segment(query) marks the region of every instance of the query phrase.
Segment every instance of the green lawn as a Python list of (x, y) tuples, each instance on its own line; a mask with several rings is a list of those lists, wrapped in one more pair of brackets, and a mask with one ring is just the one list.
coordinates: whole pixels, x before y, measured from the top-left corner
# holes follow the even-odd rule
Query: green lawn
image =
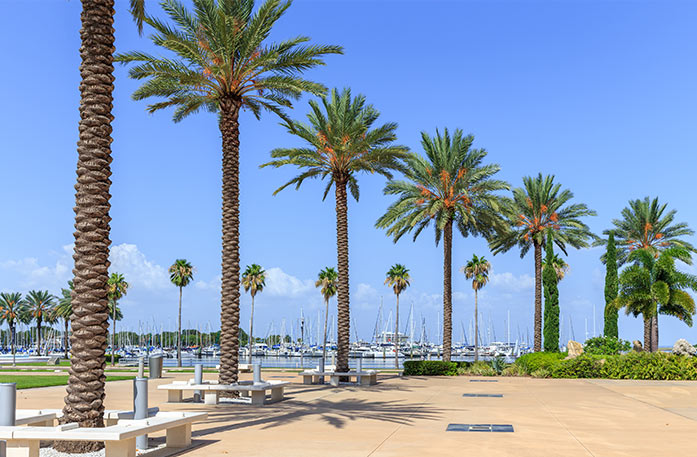
[[(62, 375), (40, 375), (36, 376), (28, 375), (0, 375), (0, 383), (17, 383), (17, 389), (27, 389), (31, 388), (55, 386), (67, 385), (68, 380), (68, 376)], [(112, 381), (126, 380), (133, 379), (133, 376), (115, 376), (107, 375), (107, 382)]]

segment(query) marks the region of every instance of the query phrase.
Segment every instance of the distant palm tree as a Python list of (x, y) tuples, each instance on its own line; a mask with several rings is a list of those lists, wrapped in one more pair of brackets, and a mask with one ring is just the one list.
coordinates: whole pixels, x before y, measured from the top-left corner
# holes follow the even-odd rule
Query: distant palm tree
[(337, 293), (338, 283), (338, 274), (333, 267), (326, 267), (319, 272), (318, 279), (315, 283), (315, 287), (321, 287), (321, 293), (325, 302), (325, 313), (323, 337), (323, 352), (322, 356), (323, 360), (326, 360), (327, 335), (329, 300)]
[(652, 352), (658, 350), (658, 314), (673, 315), (691, 327), (693, 321), (692, 316), (695, 312), (695, 302), (687, 291), (697, 292), (697, 277), (676, 270), (675, 259), (688, 264), (692, 263), (689, 251), (681, 247), (668, 247), (657, 257), (649, 249), (638, 249), (631, 252), (626, 260), (633, 263), (622, 271), (619, 278), (619, 295), (613, 304), (619, 308), (624, 307), (627, 314), (642, 315), (644, 322), (644, 349)]
[(50, 324), (55, 322), (55, 316), (53, 310), (55, 303), (55, 297), (47, 291), (41, 291), (31, 290), (26, 297), (26, 306), (25, 310), (27, 314), (27, 322), (36, 321), (37, 333), (37, 355), (41, 356), (41, 334), (42, 324), (46, 323)]
[(68, 359), (69, 347), (69, 326), (71, 317), (73, 312), (72, 303), (73, 281), (68, 281), (69, 289), (61, 288), (61, 297), (59, 297), (58, 302), (54, 308), (54, 312), (57, 318), (63, 319), (64, 323), (64, 337), (63, 341), (65, 358)]
[[(636, 199), (629, 202), (629, 206), (622, 209), (622, 219), (614, 219), (612, 222), (615, 227), (613, 231), (616, 240), (618, 264), (622, 265), (627, 261), (629, 253), (638, 249), (645, 249), (657, 256), (665, 249), (669, 247), (681, 247), (690, 252), (697, 252), (694, 246), (684, 239), (695, 234), (685, 222), (674, 223), (676, 210), (666, 211), (668, 204), (660, 204), (657, 198), (645, 197), (643, 200)], [(605, 244), (605, 240), (599, 240), (597, 244)]]
[(478, 334), (478, 291), (482, 289), (489, 281), (489, 273), (491, 269), (491, 265), (489, 261), (486, 260), (484, 256), (479, 257), (474, 253), (472, 259), (463, 267), (461, 269), (467, 279), (472, 279), (472, 285), (475, 295), (474, 321), (475, 357), (475, 361), (479, 361), (478, 352), (479, 345)]
[(506, 211), (510, 228), (505, 235), (493, 239), (490, 245), (494, 254), (505, 252), (516, 246), (520, 248), (522, 259), (532, 246), (534, 253), (535, 281), (534, 326), (534, 350), (538, 353), (542, 348), (542, 249), (545, 242), (545, 232), (552, 229), (555, 244), (566, 254), (566, 246), (569, 245), (577, 249), (590, 246), (589, 242), (597, 238), (580, 218), (597, 215), (584, 204), (567, 204), (573, 197), (573, 193), (567, 189), (561, 190), (561, 184), (554, 183), (554, 175), (543, 176), (540, 172), (537, 177), (523, 177), (524, 187), (513, 189), (513, 199), (508, 202)]
[[(557, 279), (557, 281), (561, 281), (565, 276), (569, 269), (569, 266), (558, 254), (554, 253), (552, 260), (552, 266), (555, 272)], [(546, 259), (542, 259), (542, 267), (544, 268), (546, 265)]]
[(497, 233), (506, 230), (505, 222), (501, 215), (503, 199), (495, 193), (509, 188), (508, 183), (492, 178), (501, 168), (496, 164), (482, 164), (488, 152), (483, 149), (472, 149), (474, 137), (470, 135), (466, 136), (458, 128), (452, 136), (446, 128), (442, 136), (438, 130), (434, 138), (423, 132), (421, 144), (427, 157), (413, 155), (407, 161), (406, 180), (390, 181), (383, 192), (388, 195), (398, 195), (397, 199), (377, 221), (376, 227), (385, 228), (396, 243), (404, 234), (413, 232), (414, 241), (421, 232), (433, 222), (437, 246), (443, 236), (443, 360), (450, 361), (452, 340), (452, 238), (453, 226), (464, 236), (484, 236), (488, 241)]
[(177, 337), (177, 366), (182, 367), (181, 348), (181, 324), (183, 288), (187, 286), (193, 279), (194, 269), (190, 262), (185, 259), (178, 259), (169, 267), (170, 281), (179, 288), (178, 328)]
[(107, 284), (108, 308), (110, 314), (112, 318), (111, 365), (115, 366), (116, 325), (117, 317), (117, 305), (119, 300), (126, 295), (129, 285), (122, 274), (118, 273), (112, 273), (109, 278)]
[(409, 155), (406, 146), (395, 145), (397, 124), (391, 123), (375, 126), (379, 113), (372, 105), (368, 105), (363, 95), (352, 97), (350, 89), (345, 89), (340, 92), (335, 89), (328, 96), (322, 97), (321, 104), (310, 100), (311, 111), (308, 115), (309, 124), (291, 120), (285, 124), (290, 133), (305, 141), (305, 147), (274, 149), (271, 154), (273, 160), (260, 166), (279, 167), (292, 164), (302, 170), (300, 174), (276, 190), (274, 195), (292, 184), (297, 190), (306, 179), (317, 178), (328, 178), (323, 197), (324, 199), (335, 185), (338, 278), (337, 299), (338, 319), (337, 346), (338, 350), (337, 371), (342, 372), (348, 371), (350, 326), (349, 283), (349, 259), (347, 189), (357, 202), (359, 195), (357, 175), (361, 173), (377, 173), (390, 179), (394, 170), (403, 170), (402, 160)]
[(254, 348), (253, 328), (254, 306), (255, 296), (257, 292), (261, 292), (265, 286), (265, 271), (259, 264), (252, 264), (247, 266), (242, 276), (242, 284), (246, 292), (250, 292), (251, 298), (252, 298), (250, 320), (250, 331), (248, 337), (248, 346), (249, 350), (248, 359), (248, 363), (252, 364), (252, 355)]
[(13, 359), (13, 366), (16, 366), (16, 362), (15, 358), (16, 354), (16, 327), (17, 323), (26, 323), (26, 319), (27, 315), (25, 310), (26, 304), (22, 297), (22, 293), (4, 293), (0, 293), (0, 323), (5, 322), (8, 324), (10, 332), (11, 342), (11, 348)]
[(410, 284), (410, 278), (409, 271), (403, 264), (395, 264), (390, 268), (386, 274), (385, 285), (392, 287), (396, 297), (396, 306), (395, 329), (394, 335), (395, 355), (395, 368), (399, 369), (399, 350), (400, 346), (399, 337), (399, 299), (400, 295)]

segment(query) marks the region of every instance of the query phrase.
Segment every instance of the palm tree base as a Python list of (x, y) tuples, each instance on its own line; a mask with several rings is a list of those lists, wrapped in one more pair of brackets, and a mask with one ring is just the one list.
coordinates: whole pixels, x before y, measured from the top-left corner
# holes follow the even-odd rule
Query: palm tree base
[(84, 441), (55, 441), (53, 447), (53, 449), (59, 452), (79, 454), (94, 452), (98, 451), (104, 448), (104, 444), (102, 442)]

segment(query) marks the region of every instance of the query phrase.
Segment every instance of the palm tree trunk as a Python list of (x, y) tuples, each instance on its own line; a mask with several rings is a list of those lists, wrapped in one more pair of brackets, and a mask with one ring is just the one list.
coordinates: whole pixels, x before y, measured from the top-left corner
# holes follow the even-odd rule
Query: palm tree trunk
[(252, 362), (252, 359), (254, 346), (253, 329), (254, 303), (255, 297), (252, 294), (252, 299), (250, 319), (250, 330), (248, 338), (248, 362), (251, 366)]
[(239, 344), (240, 288), (239, 216), (239, 113), (241, 105), (239, 99), (225, 99), (220, 102), (221, 116), (219, 125), (222, 137), (222, 249), (221, 323), (220, 350), (221, 354), (220, 383), (231, 384), (238, 381)]
[(542, 289), (541, 285), (542, 279), (542, 245), (534, 241), (535, 276), (535, 298), (534, 321), (534, 352), (540, 352), (542, 348)]
[(395, 346), (395, 368), (399, 370), (399, 362), (398, 358), (399, 352), (399, 331), (398, 333), (399, 327), (399, 294), (396, 294), (396, 310), (395, 329), (394, 338), (395, 338), (394, 342)]
[(37, 317), (37, 356), (41, 356), (41, 322), (42, 324), (41, 318)]
[(478, 292), (475, 288), (475, 311), (474, 316), (475, 320), (475, 324), (474, 328), (475, 332), (475, 362), (479, 361), (478, 352), (478, 347), (479, 343), (478, 338)]
[(323, 353), (322, 357), (326, 364), (326, 353), (327, 335), (328, 317), (328, 313), (329, 299), (325, 299), (325, 317), (324, 322), (323, 343)]
[(13, 361), (12, 363), (13, 367), (16, 366), (16, 328), (14, 322), (12, 322), (10, 326), (11, 334), (11, 346)]
[(116, 334), (116, 304), (115, 301), (112, 305), (112, 326), (111, 357), (111, 367), (115, 366), (115, 346), (116, 342), (115, 338)]
[(443, 311), (443, 361), (450, 362), (451, 358), (452, 330), (452, 230), (453, 222), (451, 218), (446, 224), (444, 228), (444, 281), (443, 302), (444, 306)]
[(658, 313), (651, 318), (651, 352), (657, 352), (659, 346), (658, 323)]
[(64, 345), (64, 354), (67, 361), (68, 357), (68, 343), (69, 323), (69, 319), (65, 317), (64, 322), (65, 326), (64, 339), (63, 343)]
[(347, 211), (347, 196), (346, 187), (347, 183), (345, 179), (335, 179), (336, 209), (337, 249), (338, 276), (337, 301), (338, 316), (337, 321), (337, 361), (336, 372), (347, 372), (349, 368), (348, 361), (350, 330), (349, 280), (349, 249)]
[(644, 351), (648, 352), (652, 352), (652, 327), (651, 323), (652, 321), (651, 317), (644, 316)]
[(180, 367), (182, 366), (181, 351), (181, 321), (182, 299), (182, 287), (180, 286), (179, 302), (178, 313), (178, 322), (177, 345), (177, 366)]
[[(71, 365), (62, 423), (76, 422), (82, 427), (103, 427), (105, 354), (108, 336), (107, 284), (109, 263), (110, 181), (112, 114), (114, 31), (113, 26), (114, 0), (82, 0), (81, 26), (80, 111), (75, 217), (74, 280), (71, 347)], [(55, 449), (65, 452), (81, 453), (94, 451), (103, 448), (102, 442), (79, 442), (59, 441), (54, 444)]]

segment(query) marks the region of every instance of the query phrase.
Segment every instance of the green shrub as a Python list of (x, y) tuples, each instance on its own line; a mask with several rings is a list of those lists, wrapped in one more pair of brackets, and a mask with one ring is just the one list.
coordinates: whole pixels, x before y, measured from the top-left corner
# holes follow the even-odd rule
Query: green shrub
[(494, 376), (497, 374), (496, 372), (489, 363), (483, 361), (479, 361), (468, 365), (469, 366), (462, 366), (458, 368), (458, 375), (488, 376)]
[(602, 366), (601, 376), (606, 378), (615, 379), (673, 380), (697, 380), (697, 358), (690, 356), (683, 356), (664, 353), (631, 352), (623, 355), (607, 357), (605, 362)]
[(498, 356), (491, 360), (491, 367), (495, 372), (499, 376), (503, 371), (506, 366), (505, 360), (502, 356)]
[(617, 355), (623, 352), (629, 351), (631, 347), (631, 342), (614, 337), (601, 337), (603, 336), (587, 339), (584, 345), (584, 353), (602, 355)]
[(548, 370), (560, 360), (566, 357), (567, 353), (545, 352), (538, 352), (536, 353), (529, 353), (524, 355), (517, 359), (515, 363), (520, 371), (520, 374), (526, 375), (530, 375), (534, 372), (540, 369), (544, 369)]
[(501, 375), (502, 376), (523, 376), (524, 374), (518, 365), (514, 363), (508, 366), (502, 370)]
[(550, 377), (550, 372), (548, 369), (544, 368), (539, 368), (531, 373), (531, 376), (535, 378), (546, 378)]
[(601, 368), (605, 361), (604, 359), (599, 359), (594, 356), (586, 354), (583, 354), (573, 359), (559, 361), (549, 369), (551, 376), (555, 378), (594, 378), (601, 377)]
[[(111, 363), (112, 357), (112, 355), (111, 354), (107, 354), (106, 357), (106, 363)], [(122, 356), (118, 354), (114, 354), (115, 363), (119, 363), (119, 361), (121, 357)]]
[(458, 363), (454, 362), (434, 361), (425, 361), (412, 360), (404, 362), (404, 367), (403, 376), (456, 376), (458, 373)]

